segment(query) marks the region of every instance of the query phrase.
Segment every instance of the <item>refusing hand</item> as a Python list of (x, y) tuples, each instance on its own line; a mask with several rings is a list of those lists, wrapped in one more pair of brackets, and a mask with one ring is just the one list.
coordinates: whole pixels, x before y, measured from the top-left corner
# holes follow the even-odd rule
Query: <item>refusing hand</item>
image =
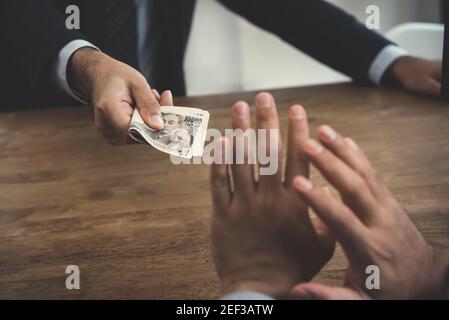
[[(343, 202), (339, 202), (323, 187), (315, 186), (305, 177), (296, 177), (293, 183), (294, 187), (304, 201), (313, 208), (316, 213), (328, 227), (341, 245), (349, 262), (344, 287), (330, 287), (314, 283), (303, 283), (296, 286), (293, 291), (294, 296), (304, 299), (360, 299), (365, 298), (388, 299), (447, 298), (448, 290), (449, 252), (432, 247), (427, 243), (398, 202), (378, 177), (364, 153), (352, 139), (343, 137), (328, 126), (321, 126), (317, 132), (322, 145), (313, 140), (308, 140), (304, 145), (304, 149), (310, 161), (339, 192)], [(380, 289), (368, 290), (365, 283), (367, 277), (366, 268), (371, 265), (378, 266), (380, 275)]]
[[(279, 298), (289, 296), (293, 285), (299, 281), (309, 281), (327, 262), (333, 254), (335, 242), (323, 224), (310, 218), (307, 205), (297, 197), (291, 185), (293, 177), (299, 174), (308, 176), (308, 164), (304, 157), (304, 151), (301, 147), (310, 136), (305, 111), (300, 105), (290, 107), (289, 114), (288, 147), (284, 182), (281, 168), (273, 175), (261, 175), (256, 182), (252, 165), (248, 164), (248, 147), (244, 151), (245, 164), (233, 164), (229, 167), (225, 164), (212, 164), (210, 178), (214, 211), (212, 219), (212, 251), (223, 294), (239, 291), (254, 291)], [(274, 99), (269, 93), (259, 93), (256, 98), (257, 129), (274, 129), (280, 142), (279, 121)], [(246, 134), (251, 128), (249, 104), (238, 101), (232, 108), (232, 124), (234, 129), (242, 129)], [(279, 149), (267, 151), (274, 152), (279, 164), (282, 164), (282, 147), (279, 141)], [(222, 137), (220, 141), (221, 148), (225, 149), (230, 142)], [(229, 179), (232, 174), (233, 190)]]

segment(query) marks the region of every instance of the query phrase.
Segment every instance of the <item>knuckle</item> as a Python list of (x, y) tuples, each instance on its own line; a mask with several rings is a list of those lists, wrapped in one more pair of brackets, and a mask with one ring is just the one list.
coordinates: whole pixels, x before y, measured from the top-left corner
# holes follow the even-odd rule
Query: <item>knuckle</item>
[(130, 79), (130, 85), (135, 89), (142, 89), (144, 85), (147, 85), (147, 81), (145, 77), (139, 72), (135, 70), (131, 78)]
[(333, 142), (333, 143), (337, 149), (344, 150), (350, 149), (344, 137), (337, 135), (337, 136)]
[(139, 84), (143, 83), (147, 83), (147, 81), (143, 74), (137, 71), (136, 70), (134, 77), (135, 81)]
[(341, 218), (342, 224), (347, 225), (351, 225), (355, 219), (355, 217), (353, 213), (349, 210), (345, 208), (341, 211)]
[(339, 218), (335, 221), (335, 225), (336, 229), (338, 229), (341, 236), (351, 238), (352, 236), (350, 227), (356, 224), (356, 219), (357, 219), (351, 211), (345, 208), (342, 208), (339, 213)]
[(370, 242), (369, 246), (369, 251), (372, 256), (375, 260), (379, 261), (379, 259), (384, 262), (390, 262), (394, 260), (395, 256), (394, 252), (391, 250), (391, 246), (390, 246), (381, 239), (374, 239), (376, 240)]
[(372, 171), (368, 173), (364, 176), (363, 177), (367, 183), (368, 187), (370, 188), (372, 192), (376, 193), (381, 192), (385, 195), (385, 191), (389, 191), (382, 177), (376, 171), (372, 170)]
[(357, 172), (362, 179), (368, 182), (372, 182), (376, 181), (378, 177), (376, 173), (372, 170), (368, 168), (363, 168), (358, 170), (357, 171)]
[(358, 177), (354, 179), (345, 187), (344, 194), (350, 197), (352, 197), (360, 194), (364, 192), (365, 192), (366, 186), (366, 185), (363, 179)]
[(109, 104), (107, 100), (103, 100), (103, 99), (95, 103), (95, 108), (97, 112), (105, 113), (108, 107), (108, 103)]

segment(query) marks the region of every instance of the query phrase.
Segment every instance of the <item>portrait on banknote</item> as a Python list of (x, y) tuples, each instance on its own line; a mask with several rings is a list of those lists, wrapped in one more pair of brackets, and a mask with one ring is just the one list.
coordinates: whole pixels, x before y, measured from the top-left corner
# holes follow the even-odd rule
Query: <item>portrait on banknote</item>
[(130, 137), (135, 140), (141, 142), (145, 141), (157, 149), (166, 153), (178, 156), (189, 158), (193, 155), (201, 155), (202, 153), (209, 117), (209, 113), (207, 111), (195, 108), (175, 107), (162, 106), (161, 109), (161, 114), (163, 122), (163, 128), (156, 131), (147, 126), (142, 119), (139, 112), (134, 111), (129, 131)]
[(201, 119), (172, 113), (162, 113), (162, 117), (164, 125), (163, 129), (151, 133), (151, 138), (156, 142), (161, 143), (166, 150), (176, 154), (185, 155), (189, 152), (193, 142), (193, 138), (199, 125), (201, 124)]

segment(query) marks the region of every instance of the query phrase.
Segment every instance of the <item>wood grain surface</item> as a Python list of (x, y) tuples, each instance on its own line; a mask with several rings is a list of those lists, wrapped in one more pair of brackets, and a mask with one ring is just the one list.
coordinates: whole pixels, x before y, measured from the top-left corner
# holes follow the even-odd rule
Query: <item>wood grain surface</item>
[[(208, 186), (208, 167), (204, 165), (172, 165), (168, 156), (144, 145), (110, 146), (93, 127), (91, 111), (87, 106), (0, 114), (0, 298), (63, 299), (77, 298), (116, 299), (219, 298), (219, 287), (209, 249), (211, 203)], [(313, 132), (319, 124), (326, 123), (356, 140), (366, 151), (375, 166), (429, 242), (449, 248), (449, 106), (443, 102), (392, 90), (382, 90), (347, 84), (273, 90), (280, 110), (282, 131), (286, 133), (288, 107), (299, 102), (307, 109)], [(211, 115), (210, 128), (230, 128), (230, 106), (237, 100), (253, 101), (254, 93), (237, 93), (225, 95), (175, 99), (175, 104), (209, 109)], [(338, 285), (342, 280), (347, 262), (339, 248), (334, 257), (315, 280)], [(81, 271), (81, 290), (65, 289), (65, 267), (72, 264), (78, 265)], [(320, 183), (324, 183), (314, 170), (312, 177)]]

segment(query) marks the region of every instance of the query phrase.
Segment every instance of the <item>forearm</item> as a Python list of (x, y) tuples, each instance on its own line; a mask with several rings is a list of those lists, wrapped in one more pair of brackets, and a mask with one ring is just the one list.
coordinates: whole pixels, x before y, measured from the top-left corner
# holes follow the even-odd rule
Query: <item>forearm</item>
[(342, 10), (327, 2), (319, 0), (283, 0), (275, 2), (267, 0), (252, 0), (248, 1), (226, 0), (220, 0), (232, 10), (241, 15), (260, 27), (272, 32), (291, 44), (307, 53), (316, 59), (358, 80), (368, 80), (368, 74), (371, 64), (382, 49), (392, 43), (380, 35), (368, 29), (353, 17)]
[(18, 66), (16, 72), (20, 74), (23, 89), (30, 92), (40, 85), (44, 81), (50, 79), (52, 63), (64, 45), (75, 39), (83, 39), (84, 37), (75, 30), (67, 30), (65, 27), (65, 21), (64, 17), (53, 5), (49, 0), (42, 0), (38, 1), (30, 0), (7, 0), (1, 2), (2, 7), (0, 11), (0, 27), (4, 30), (14, 30), (14, 32), (5, 32), (2, 36), (2, 40), (11, 54), (11, 59), (17, 62)]

